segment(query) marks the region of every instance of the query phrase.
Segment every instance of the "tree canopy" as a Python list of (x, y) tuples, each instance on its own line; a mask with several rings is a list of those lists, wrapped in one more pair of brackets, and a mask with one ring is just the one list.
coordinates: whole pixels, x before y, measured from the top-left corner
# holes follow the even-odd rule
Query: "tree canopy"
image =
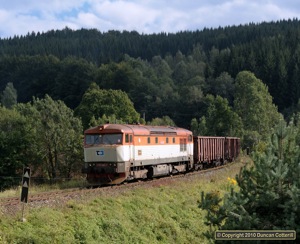
[(21, 114), (27, 118), (33, 128), (32, 137), (33, 135), (32, 148), (36, 150), (31, 153), (35, 156), (35, 161), (31, 162), (35, 169), (48, 178), (53, 179), (57, 177), (64, 178), (70, 178), (72, 172), (80, 171), (83, 159), (82, 144), (82, 124), (79, 118), (76, 118), (73, 111), (69, 108), (61, 101), (55, 101), (50, 97), (46, 95), (44, 99), (34, 98), (33, 104), (18, 104), (17, 109)]
[(140, 121), (140, 116), (135, 110), (132, 102), (128, 97), (126, 93), (120, 90), (111, 90), (113, 89), (105, 90), (101, 89), (97, 84), (93, 83), (85, 93), (83, 97), (81, 102), (75, 111), (76, 114), (82, 118), (84, 128), (88, 128), (93, 117), (97, 119), (102, 117), (103, 115), (108, 116), (115, 115), (116, 119), (121, 120), (128, 123), (136, 123)]
[(265, 140), (275, 126), (281, 118), (281, 116), (278, 112), (277, 107), (273, 103), (272, 97), (269, 93), (267, 87), (261, 80), (257, 79), (253, 73), (247, 71), (243, 71), (238, 74), (236, 78), (236, 89), (234, 101), (234, 110), (240, 117), (243, 123), (244, 129), (244, 137), (246, 145), (251, 147), (254, 143), (258, 143), (261, 139)]
[(8, 83), (7, 83), (6, 87), (3, 92), (1, 96), (1, 101), (2, 105), (6, 107), (7, 108), (12, 108), (13, 105), (17, 104), (17, 92), (13, 85), (14, 84), (10, 82)]
[[(54, 30), (44, 33), (31, 33), (25, 36), (17, 36), (7, 39), (0, 39), (0, 50), (2, 55), (0, 61), (0, 91), (4, 90), (7, 83), (12, 82), (19, 93), (18, 102), (30, 102), (33, 96), (41, 98), (48, 94), (53, 98), (64, 101), (70, 108), (75, 109), (81, 101), (82, 96), (91, 82), (95, 82), (103, 89), (121, 89), (126, 92), (135, 105), (138, 112), (146, 111), (148, 119), (169, 115), (178, 125), (188, 125), (183, 118), (186, 114), (183, 96), (180, 92), (186, 86), (193, 86), (205, 94), (220, 95), (232, 104), (234, 88), (232, 80), (240, 72), (246, 70), (250, 71), (268, 87), (270, 95), (274, 98), (274, 104), (278, 107), (279, 111), (289, 116), (294, 112), (290, 109), (298, 103), (300, 91), (298, 83), (300, 62), (298, 36), (300, 32), (300, 23), (298, 19), (244, 25), (213, 29), (207, 29), (192, 31), (184, 31), (176, 33), (140, 34), (134, 31), (110, 31), (103, 33), (95, 29), (90, 30), (84, 29), (74, 31), (67, 27), (62, 30)], [(191, 113), (195, 107), (188, 108), (189, 121), (197, 115)], [(170, 112), (178, 107), (176, 114)], [(177, 99), (183, 99), (180, 103), (176, 104)], [(168, 110), (168, 115), (162, 112)]]
[(206, 116), (202, 116), (199, 120), (199, 123), (196, 118), (191, 121), (191, 126), (194, 134), (199, 135), (222, 136), (242, 135), (243, 125), (241, 119), (237, 113), (230, 107), (227, 99), (220, 96), (207, 95), (205, 99), (205, 103), (207, 106)]
[(25, 116), (21, 115), (18, 111), (10, 109), (0, 106), (0, 175), (1, 177), (0, 190), (4, 189), (18, 183), (20, 179), (18, 173), (24, 165), (29, 165), (32, 158), (31, 152), (32, 134), (32, 129)]

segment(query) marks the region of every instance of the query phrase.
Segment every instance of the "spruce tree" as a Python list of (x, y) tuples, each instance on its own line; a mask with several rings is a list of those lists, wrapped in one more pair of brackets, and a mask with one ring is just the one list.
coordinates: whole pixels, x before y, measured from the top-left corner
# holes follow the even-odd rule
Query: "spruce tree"
[(6, 87), (2, 93), (1, 100), (2, 105), (5, 107), (11, 109), (13, 105), (17, 104), (17, 92), (13, 85), (13, 83), (9, 82), (8, 82), (6, 86)]
[(300, 149), (296, 142), (299, 131), (297, 127), (293, 124), (286, 126), (285, 122), (281, 121), (270, 137), (266, 149), (263, 153), (259, 152), (254, 152), (252, 156), (253, 160), (253, 165), (243, 167), (236, 179), (239, 189), (238, 191), (232, 190), (222, 199), (218, 194), (209, 193), (203, 194), (199, 208), (207, 210), (206, 224), (210, 226), (210, 231), (205, 235), (209, 238), (213, 238), (214, 231), (218, 229), (229, 230), (295, 230), (298, 236), (300, 235), (300, 166)]

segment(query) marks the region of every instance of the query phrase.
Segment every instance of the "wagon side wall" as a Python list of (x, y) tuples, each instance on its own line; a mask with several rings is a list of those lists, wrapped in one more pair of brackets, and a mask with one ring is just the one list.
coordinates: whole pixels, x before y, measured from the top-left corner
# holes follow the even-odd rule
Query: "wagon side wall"
[(201, 163), (211, 163), (214, 161), (220, 161), (224, 160), (225, 152), (225, 137), (216, 137), (198, 136), (194, 136), (194, 162)]

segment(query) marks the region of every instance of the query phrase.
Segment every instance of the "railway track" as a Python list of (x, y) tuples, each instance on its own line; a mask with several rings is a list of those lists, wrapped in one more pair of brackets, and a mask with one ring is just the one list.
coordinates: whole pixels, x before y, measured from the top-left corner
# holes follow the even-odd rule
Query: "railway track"
[[(29, 194), (28, 201), (26, 207), (32, 208), (36, 208), (46, 206), (54, 206), (61, 205), (69, 201), (69, 200), (84, 199), (90, 196), (96, 196), (108, 192), (119, 191), (117, 192), (123, 191), (134, 188), (139, 187), (145, 186), (150, 187), (167, 184), (168, 182), (176, 180), (180, 178), (190, 178), (213, 173), (215, 171), (219, 171), (225, 168), (229, 167), (236, 163), (232, 163), (224, 165), (218, 167), (205, 169), (203, 170), (190, 172), (182, 174), (173, 175), (169, 177), (164, 177), (145, 180), (142, 181), (130, 182), (118, 185), (98, 187), (96, 188), (75, 188), (64, 190), (52, 191), (39, 193)], [(18, 210), (22, 208), (22, 202), (20, 202), (20, 197), (5, 197), (0, 199), (0, 213), (8, 214), (17, 212)]]

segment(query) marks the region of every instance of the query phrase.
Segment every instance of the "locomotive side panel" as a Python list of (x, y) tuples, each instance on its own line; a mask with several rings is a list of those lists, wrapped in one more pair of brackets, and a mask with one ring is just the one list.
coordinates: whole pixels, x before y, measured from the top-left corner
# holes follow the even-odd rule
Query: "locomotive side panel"
[(135, 153), (133, 166), (147, 165), (165, 163), (170, 163), (175, 162), (186, 161), (192, 158), (193, 152), (193, 145), (192, 141), (188, 137), (176, 136), (169, 137), (163, 136), (149, 136), (145, 138), (137, 137), (135, 144)]

